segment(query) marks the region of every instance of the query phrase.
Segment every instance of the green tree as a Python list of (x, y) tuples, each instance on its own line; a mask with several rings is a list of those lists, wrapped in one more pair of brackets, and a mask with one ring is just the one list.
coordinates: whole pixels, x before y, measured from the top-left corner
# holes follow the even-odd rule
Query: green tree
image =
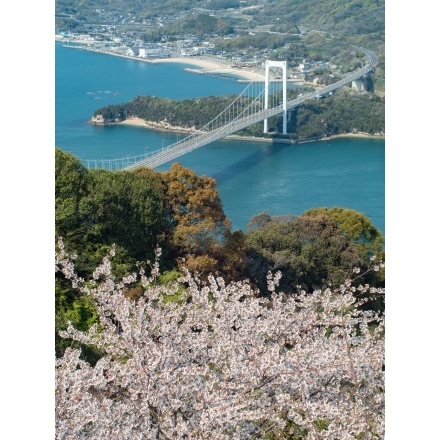
[(55, 224), (56, 234), (64, 237), (66, 241), (70, 241), (78, 231), (81, 221), (79, 211), (79, 205), (82, 198), (87, 194), (88, 180), (88, 173), (86, 168), (82, 165), (80, 161), (73, 156), (57, 148), (55, 151)]
[(91, 300), (72, 289), (71, 284), (67, 282), (64, 278), (56, 274), (55, 291), (55, 353), (57, 357), (62, 356), (67, 347), (76, 347), (82, 349), (84, 358), (94, 365), (100, 356), (99, 350), (91, 346), (85, 346), (81, 344), (61, 338), (59, 335), (59, 330), (65, 330), (69, 320), (75, 327), (87, 330), (93, 323), (97, 322), (97, 313)]
[(347, 235), (351, 242), (357, 249), (360, 256), (367, 262), (374, 254), (379, 260), (384, 260), (384, 238), (380, 231), (372, 224), (371, 220), (362, 213), (355, 210), (341, 207), (334, 207), (332, 208), (322, 207), (307, 209), (303, 214), (305, 216), (315, 217), (321, 215), (325, 215), (329, 217), (337, 223), (339, 228)]
[(220, 263), (219, 266), (218, 274), (227, 281), (231, 281), (241, 279), (246, 276), (243, 257), (246, 251), (246, 239), (245, 235), (241, 230), (233, 231), (234, 232), (228, 230), (225, 234), (223, 244), (219, 250), (218, 258)]
[[(118, 250), (117, 256), (113, 262), (115, 273), (122, 278), (134, 269), (136, 261), (143, 261), (155, 259), (153, 249), (158, 245), (167, 248), (164, 243), (168, 233), (168, 226), (165, 210), (163, 183), (159, 173), (151, 170), (143, 169), (133, 172), (111, 172), (103, 170), (95, 170), (89, 171), (73, 156), (56, 148), (55, 169), (55, 230), (56, 238), (62, 236), (69, 253), (79, 255), (76, 261), (76, 266), (81, 276), (90, 276), (94, 268), (109, 251), (112, 244), (116, 243)], [(68, 319), (80, 328), (87, 329), (96, 319), (94, 308), (87, 298), (83, 297), (56, 278), (55, 283), (55, 346), (57, 354), (62, 354), (67, 345), (58, 336), (59, 330), (66, 329)], [(89, 360), (96, 359), (97, 353), (89, 350), (85, 352)]]
[[(377, 264), (381, 261), (385, 261), (384, 237), (380, 231), (372, 224), (371, 220), (362, 213), (351, 209), (340, 207), (327, 208), (325, 207), (319, 207), (307, 210), (303, 214), (304, 216), (315, 217), (324, 215), (335, 221), (339, 228), (350, 241), (351, 245), (355, 247), (360, 259), (358, 266), (362, 271), (366, 271), (371, 265)], [(384, 287), (385, 285), (385, 270), (379, 271), (371, 271), (362, 277), (361, 283)], [(366, 307), (383, 310), (384, 308), (384, 300), (382, 296), (376, 298), (372, 297), (366, 305)]]
[(333, 220), (329, 217), (324, 215), (310, 216), (271, 216), (265, 212), (251, 219), (246, 236), (246, 243), (245, 266), (248, 276), (255, 281), (262, 292), (266, 292), (266, 276), (269, 271), (281, 271), (282, 277), (280, 284), (281, 289), (287, 293), (296, 292), (299, 284), (305, 291), (310, 291), (320, 286), (341, 284), (348, 276), (353, 267), (359, 265), (360, 259), (357, 251), (348, 238)]

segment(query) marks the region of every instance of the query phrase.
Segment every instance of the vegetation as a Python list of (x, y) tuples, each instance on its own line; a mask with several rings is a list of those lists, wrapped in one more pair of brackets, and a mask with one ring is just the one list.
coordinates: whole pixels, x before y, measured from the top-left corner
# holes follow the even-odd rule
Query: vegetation
[(298, 286), (307, 291), (329, 286), (342, 284), (350, 273), (352, 268), (358, 265), (360, 259), (358, 254), (348, 238), (328, 216), (322, 215), (314, 217), (303, 216), (293, 217), (287, 221), (276, 217), (272, 218), (265, 212), (252, 219), (249, 226), (250, 230), (246, 236), (246, 267), (252, 279), (256, 280), (262, 289), (266, 283), (266, 276), (269, 271), (281, 271), (283, 275), (280, 287), (284, 291), (296, 291)]
[(102, 170), (86, 170), (76, 158), (56, 148), (55, 157), (55, 227), (57, 235), (63, 237), (69, 245), (70, 250), (82, 256), (76, 263), (81, 274), (89, 273), (109, 250), (107, 246), (116, 243), (123, 249), (119, 251), (131, 257), (132, 261), (152, 259), (153, 255), (151, 249), (163, 242), (167, 228), (165, 213), (165, 203), (161, 180), (157, 172), (129, 173), (123, 172), (113, 173)]
[[(117, 276), (126, 276), (136, 269), (138, 262), (145, 266), (154, 258), (153, 248), (161, 246), (163, 254), (162, 263), (165, 270), (178, 269), (183, 258), (189, 268), (203, 274), (222, 268), (228, 258), (220, 245), (231, 235), (229, 222), (224, 213), (213, 178), (201, 177), (175, 163), (171, 170), (162, 174), (146, 168), (139, 169), (133, 172), (111, 172), (103, 170), (86, 170), (76, 158), (56, 148), (55, 157), (55, 229), (56, 237), (63, 237), (70, 253), (77, 255), (76, 266), (80, 276), (90, 276), (94, 268), (109, 250), (112, 244), (117, 244), (118, 254), (114, 261), (114, 271)], [(56, 278), (56, 350), (59, 355), (65, 350), (65, 344), (58, 336), (58, 331), (66, 326), (68, 319), (80, 328), (87, 329), (97, 316), (87, 300), (74, 294), (61, 280)], [(136, 291), (130, 291), (127, 295), (137, 297)]]
[[(175, 16), (183, 12), (186, 22), (191, 24), (198, 14), (208, 16), (207, 12), (214, 12), (216, 17), (208, 23), (215, 23), (219, 16), (221, 20), (228, 21), (233, 27), (232, 32), (239, 33), (243, 28), (257, 30), (265, 26), (267, 30), (280, 33), (298, 33), (297, 25), (334, 34), (340, 37), (369, 35), (384, 39), (385, 17), (384, 11), (385, 5), (383, 0), (300, 0), (293, 2), (286, 0), (246, 0), (246, 6), (235, 0), (214, 0), (210, 1), (190, 0), (165, 0), (158, 2), (151, 0), (132, 0), (128, 2), (120, 0), (95, 0), (93, 4), (76, 0), (58, 0), (54, 3), (58, 27), (62, 22), (66, 25), (83, 22), (88, 23), (104, 22), (119, 17), (131, 17), (130, 23), (133, 29), (146, 21), (153, 20), (159, 17)], [(207, 27), (206, 33), (215, 33), (217, 29)], [(163, 30), (167, 32), (171, 29), (171, 25)], [(197, 29), (188, 25), (186, 29)], [(196, 23), (203, 25), (203, 21)]]
[[(282, 271), (283, 276), (280, 282), (280, 288), (285, 292), (302, 289), (307, 291), (341, 285), (349, 276), (354, 267), (359, 267), (363, 271), (367, 272), (372, 260), (384, 261), (385, 257), (383, 236), (365, 215), (352, 209), (323, 207), (310, 209), (299, 216), (289, 215), (272, 216), (266, 211), (254, 216), (249, 223), (245, 239), (243, 263), (243, 271), (255, 284), (261, 292), (267, 294), (266, 277), (268, 272)], [(364, 278), (364, 282), (377, 286), (385, 287), (384, 273), (368, 272)], [(384, 310), (383, 298), (376, 298), (367, 304), (376, 310)]]
[(212, 178), (204, 176), (198, 177), (192, 170), (182, 167), (179, 163), (174, 163), (169, 171), (164, 172), (162, 176), (165, 186), (166, 209), (170, 219), (172, 231), (171, 244), (175, 255), (185, 257), (185, 266), (194, 272), (203, 273), (213, 272), (219, 268), (219, 249), (222, 245), (227, 234), (230, 230), (230, 221), (226, 218), (216, 187), (216, 181)]
[[(281, 285), (285, 292), (295, 292), (298, 284), (309, 291), (319, 286), (342, 284), (355, 265), (366, 270), (374, 253), (380, 261), (384, 259), (382, 235), (363, 214), (341, 208), (318, 208), (310, 210), (300, 216), (272, 217), (266, 212), (251, 219), (248, 231), (231, 231), (230, 223), (224, 213), (214, 179), (204, 176), (197, 176), (193, 171), (175, 163), (169, 171), (161, 173), (143, 167), (133, 172), (113, 172), (102, 170), (86, 170), (79, 161), (69, 154), (56, 149), (55, 190), (55, 237), (63, 237), (69, 253), (77, 255), (75, 263), (79, 277), (91, 277), (95, 267), (115, 243), (117, 252), (113, 262), (113, 273), (118, 277), (128, 276), (141, 265), (147, 272), (154, 255), (152, 249), (161, 246), (161, 262), (164, 272), (161, 282), (166, 286), (187, 268), (202, 278), (214, 273), (223, 277), (226, 282), (248, 278), (251, 285), (263, 295), (268, 293), (266, 281), (267, 272), (281, 270), (283, 274)], [(96, 311), (89, 298), (79, 295), (58, 274), (56, 278), (56, 352), (59, 357), (70, 344), (57, 335), (71, 321), (77, 328), (87, 330), (97, 319)], [(126, 297), (136, 300), (142, 295), (139, 285), (126, 290)], [(84, 355), (91, 363), (99, 359), (99, 352), (84, 348)], [(381, 287), (385, 280), (370, 272), (366, 280)], [(379, 301), (373, 305), (376, 310), (383, 309), (383, 303)]]
[[(299, 140), (307, 138), (318, 138), (337, 134), (361, 132), (371, 134), (385, 133), (385, 99), (370, 93), (360, 94), (353, 93), (349, 91), (341, 91), (341, 92), (317, 101), (306, 103), (298, 108), (293, 114), (287, 131), (293, 134), (292, 138)], [(281, 131), (278, 127), (276, 131)]]
[[(272, 216), (267, 212), (260, 213), (252, 218), (248, 225), (245, 241), (244, 272), (254, 281), (260, 290), (264, 293), (267, 272), (282, 271), (283, 277), (279, 286), (286, 292), (295, 291), (299, 288), (309, 291), (320, 288), (340, 285), (348, 278), (354, 267), (359, 267), (363, 270), (367, 270), (374, 255), (380, 261), (384, 260), (383, 237), (378, 229), (374, 227), (369, 219), (359, 212), (344, 208), (313, 208), (298, 216), (288, 215)], [(372, 274), (368, 281), (377, 286), (383, 286), (384, 279)], [(382, 308), (383, 304), (376, 303), (376, 306)]]
[(235, 53), (242, 51), (249, 57), (258, 50), (272, 50), (271, 58), (286, 60), (297, 65), (304, 58), (327, 61), (347, 69), (351, 69), (357, 58), (348, 44), (353, 44), (369, 48), (379, 55), (379, 63), (374, 76), (376, 92), (385, 93), (385, 0), (298, 0), (294, 2), (287, 0), (247, 0), (245, 4), (239, 1), (201, 0), (164, 0), (160, 2), (149, 0), (144, 1), (98, 0), (92, 3), (75, 0), (55, 0), (56, 24), (57, 31), (77, 31), (99, 35), (105, 27), (111, 26), (121, 34), (135, 36), (147, 42), (171, 41), (188, 37), (197, 37), (214, 44), (217, 50)]
[[(87, 171), (75, 157), (56, 149), (55, 190), (56, 271), (55, 276), (56, 438), (179, 438), (301, 440), (316, 438), (384, 439), (384, 309), (383, 236), (362, 213), (340, 207), (310, 209), (300, 215), (271, 216), (267, 211), (252, 218), (246, 231), (232, 231), (212, 177), (200, 176), (176, 163), (163, 174), (143, 167), (133, 172)], [(57, 28), (76, 30), (94, 29), (98, 23), (119, 25), (119, 30), (141, 30), (144, 41), (160, 41), (190, 34), (211, 38), (222, 51), (272, 50), (273, 59), (286, 59), (294, 63), (303, 58), (341, 63), (343, 73), (359, 67), (360, 57), (346, 42), (375, 49), (382, 57), (373, 79), (375, 89), (384, 76), (384, 0), (247, 0), (246, 7), (234, 0), (139, 1), (99, 0), (92, 3), (75, 0), (56, 0)], [(303, 104), (289, 116), (288, 137), (296, 141), (347, 132), (384, 133), (384, 99), (371, 93), (355, 94), (343, 90), (328, 98)], [(133, 116), (186, 128), (200, 128), (223, 110), (231, 96), (178, 101), (139, 96), (129, 103), (96, 110), (109, 124)], [(279, 117), (269, 120), (270, 137), (281, 133)], [(261, 123), (239, 133), (262, 136)], [(324, 70), (314, 72), (323, 84), (333, 80)]]
[[(287, 128), (289, 138), (296, 141), (344, 133), (353, 133), (360, 132), (374, 134), (385, 132), (385, 99), (371, 93), (358, 94), (347, 90), (342, 90), (324, 99), (307, 102), (291, 112)], [(126, 104), (112, 105), (101, 108), (95, 111), (93, 116), (102, 115), (106, 123), (122, 121), (130, 117), (138, 117), (147, 121), (160, 122), (166, 122), (172, 126), (197, 129), (201, 128), (212, 120), (226, 108), (233, 100), (234, 96), (210, 97), (184, 100), (178, 101), (148, 96), (139, 96)], [(236, 133), (248, 136), (263, 136), (263, 121)], [(275, 117), (268, 120), (268, 130), (270, 135), (282, 133), (282, 121)], [(298, 89), (288, 92), (288, 99), (292, 99), (299, 93)]]
[[(81, 360), (81, 350), (69, 347), (56, 361), (55, 380), (55, 434), (57, 439), (91, 438), (224, 439), (293, 439), (297, 440), (346, 438), (384, 439), (385, 381), (384, 314), (360, 308), (365, 302), (356, 298), (356, 293), (383, 295), (385, 290), (364, 286), (354, 288), (348, 279), (340, 288), (286, 295), (276, 289), (281, 273), (268, 274), (269, 298), (260, 298), (246, 282), (225, 283), (221, 277), (209, 276), (206, 281), (195, 278), (188, 273), (176, 283), (167, 287), (158, 285), (159, 267), (157, 259), (148, 278), (142, 271), (118, 280), (112, 273), (113, 247), (86, 282), (78, 277), (71, 258), (65, 251), (63, 242), (59, 241), (56, 256), (56, 273), (72, 282), (81, 295), (95, 305), (98, 321), (86, 331), (70, 326), (59, 335), (88, 347), (96, 347), (102, 357), (94, 364)], [(133, 285), (140, 286), (142, 294), (137, 301), (127, 298), (124, 292)], [(164, 300), (177, 294), (182, 299), (179, 303)], [(374, 265), (368, 270), (379, 271), (381, 265)]]
[(351, 242), (356, 248), (361, 258), (367, 261), (374, 255), (380, 259), (384, 258), (384, 238), (380, 232), (365, 215), (354, 210), (337, 207), (329, 208), (322, 207), (309, 209), (302, 214), (305, 216), (316, 217), (324, 214), (337, 223), (339, 229), (349, 238)]
[(199, 13), (190, 15), (175, 21), (172, 26), (168, 26), (166, 30), (167, 38), (178, 37), (184, 35), (193, 35), (199, 38), (203, 38), (205, 35), (212, 34), (223, 36), (233, 33), (234, 29), (230, 20), (226, 20), (204, 13)]
[(222, 51), (248, 51), (250, 46), (251, 47), (258, 50), (269, 49), (279, 49), (289, 45), (289, 50), (287, 51), (289, 54), (288, 61), (294, 60), (306, 57), (305, 48), (298, 35), (281, 34), (273, 33), (258, 33), (251, 35), (242, 35), (232, 39), (223, 39), (216, 44), (216, 49)]
[(148, 121), (161, 122), (163, 121), (178, 127), (199, 129), (217, 116), (223, 109), (229, 105), (233, 98), (231, 96), (209, 97), (194, 99), (187, 99), (179, 101), (164, 98), (160, 98), (149, 96), (138, 96), (131, 101), (125, 104), (111, 105), (99, 109), (94, 112), (93, 116), (102, 115), (106, 124), (121, 121), (131, 117), (138, 117)]

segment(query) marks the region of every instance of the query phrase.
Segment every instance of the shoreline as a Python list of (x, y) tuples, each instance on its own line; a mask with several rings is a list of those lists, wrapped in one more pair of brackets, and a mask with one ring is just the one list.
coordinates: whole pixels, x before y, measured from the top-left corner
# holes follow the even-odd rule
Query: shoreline
[(144, 128), (158, 131), (171, 132), (192, 134), (198, 131), (194, 128), (189, 128), (174, 126), (164, 121), (160, 122), (148, 121), (138, 117), (130, 117), (123, 121), (110, 123), (111, 124), (94, 124), (97, 125), (124, 125)]
[[(228, 61), (222, 61), (208, 57), (181, 57), (159, 58), (146, 59), (111, 51), (107, 51), (78, 45), (66, 45), (72, 42), (65, 41), (65, 47), (85, 50), (151, 64), (169, 63), (180, 64), (195, 67), (186, 67), (184, 70), (191, 73), (215, 76), (236, 80), (238, 82), (265, 82), (265, 73), (259, 72), (247, 67), (242, 68), (238, 67), (232, 67)], [(299, 141), (281, 138), (279, 139), (259, 137), (240, 136), (232, 134), (224, 138), (237, 139), (245, 141), (272, 142), (291, 143), (291, 144), (312, 142), (317, 141), (327, 141), (336, 139), (347, 138), (385, 139), (385, 134), (373, 134), (358, 132), (360, 133), (346, 133), (324, 136), (319, 138)], [(158, 122), (144, 120), (141, 118), (130, 118), (123, 121), (112, 123), (108, 125), (124, 125), (140, 127), (157, 131), (181, 133), (190, 135), (198, 131), (193, 128), (189, 128), (174, 126), (164, 121)], [(90, 44), (90, 42), (84, 41), (78, 41), (77, 44)], [(299, 85), (304, 84), (304, 81), (293, 81)], [(105, 125), (96, 122), (95, 125)]]
[[(278, 139), (274, 138), (270, 138), (245, 136), (241, 136), (233, 134), (225, 137), (225, 139), (234, 139), (242, 141), (267, 142), (270, 143), (276, 142), (283, 143), (298, 144), (317, 141), (327, 141), (345, 138), (355, 138), (376, 139), (385, 140), (385, 135), (379, 134), (357, 133), (343, 133), (341, 134), (336, 134), (314, 139), (298, 141), (282, 138)], [(183, 127), (173, 126), (166, 122), (159, 122), (147, 121), (141, 118), (136, 117), (134, 118), (129, 118), (123, 121), (109, 124), (110, 125), (124, 125), (149, 129), (159, 131), (180, 133), (184, 133), (189, 135), (193, 134), (198, 130)]]
[(175, 63), (196, 66), (196, 68), (185, 68), (184, 70), (191, 73), (208, 75), (232, 77), (233, 76), (237, 77), (237, 80), (258, 81), (265, 82), (265, 74), (262, 72), (258, 72), (249, 68), (232, 67), (228, 62), (223, 62), (215, 59), (204, 57), (193, 57), (189, 58), (185, 57), (176, 57), (172, 58), (157, 58), (148, 61), (153, 64), (164, 63)]
[[(90, 42), (74, 42), (65, 41), (63, 46), (68, 48), (84, 50), (101, 54), (119, 57), (132, 60), (151, 64), (168, 63), (184, 64), (192, 67), (188, 67), (183, 70), (191, 73), (215, 76), (222, 76), (237, 80), (239, 82), (265, 81), (265, 73), (248, 68), (233, 67), (229, 62), (225, 62), (211, 57), (183, 57), (161, 58), (141, 58), (112, 51), (108, 51), (89, 47), (82, 46), (79, 44), (90, 44)], [(55, 40), (59, 42), (60, 40)]]
[(320, 141), (324, 141), (343, 138), (359, 138), (378, 139), (385, 140), (385, 135), (381, 134), (371, 134), (359, 132), (360, 133), (345, 133), (333, 135), (326, 136), (319, 139)]

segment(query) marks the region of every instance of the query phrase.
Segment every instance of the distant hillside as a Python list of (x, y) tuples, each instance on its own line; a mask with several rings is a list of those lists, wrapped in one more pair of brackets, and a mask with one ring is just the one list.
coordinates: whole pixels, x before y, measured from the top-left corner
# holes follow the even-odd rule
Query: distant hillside
[(127, 22), (141, 24), (153, 18), (163, 17), (167, 15), (174, 15), (184, 12), (212, 12), (220, 14), (228, 14), (237, 22), (244, 18), (250, 28), (265, 25), (273, 25), (279, 28), (279, 32), (288, 31), (288, 26), (294, 25), (331, 33), (335, 36), (340, 37), (367, 35), (373, 35), (377, 38), (384, 40), (385, 24), (385, 0), (247, 0), (243, 2), (232, 0), (163, 0), (159, 2), (155, 0), (96, 0), (92, 2), (85, 2), (81, 0), (55, 0), (55, 11), (58, 22), (61, 18), (68, 18), (79, 23), (94, 23), (107, 20), (109, 24), (118, 22), (123, 19)]
[(253, 48), (252, 35), (257, 45), (267, 39), (267, 48), (282, 44), (279, 52), (283, 59), (294, 60), (305, 58), (326, 60), (351, 70), (357, 61), (347, 43), (361, 46), (376, 52), (379, 60), (374, 79), (376, 93), (384, 95), (385, 85), (385, 0), (221, 0), (130, 0), (98, 0), (86, 2), (82, 0), (55, 0), (55, 22), (57, 31), (90, 32), (108, 31), (131, 36), (135, 39), (151, 42), (185, 38), (190, 35), (208, 40), (221, 50), (232, 51), (243, 50), (243, 44), (247, 44), (247, 48)]

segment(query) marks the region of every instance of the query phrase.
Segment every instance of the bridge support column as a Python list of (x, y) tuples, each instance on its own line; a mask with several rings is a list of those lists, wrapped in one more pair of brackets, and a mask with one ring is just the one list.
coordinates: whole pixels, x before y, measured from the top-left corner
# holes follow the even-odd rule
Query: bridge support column
[[(264, 108), (268, 110), (269, 100), (269, 73), (270, 67), (281, 67), (283, 71), (283, 125), (283, 134), (287, 134), (287, 72), (286, 61), (271, 61), (267, 60), (265, 64), (265, 99)], [(264, 121), (264, 133), (267, 133), (267, 118)]]
[(365, 91), (365, 87), (364, 82), (362, 79), (359, 79), (352, 81), (352, 88), (359, 92)]

